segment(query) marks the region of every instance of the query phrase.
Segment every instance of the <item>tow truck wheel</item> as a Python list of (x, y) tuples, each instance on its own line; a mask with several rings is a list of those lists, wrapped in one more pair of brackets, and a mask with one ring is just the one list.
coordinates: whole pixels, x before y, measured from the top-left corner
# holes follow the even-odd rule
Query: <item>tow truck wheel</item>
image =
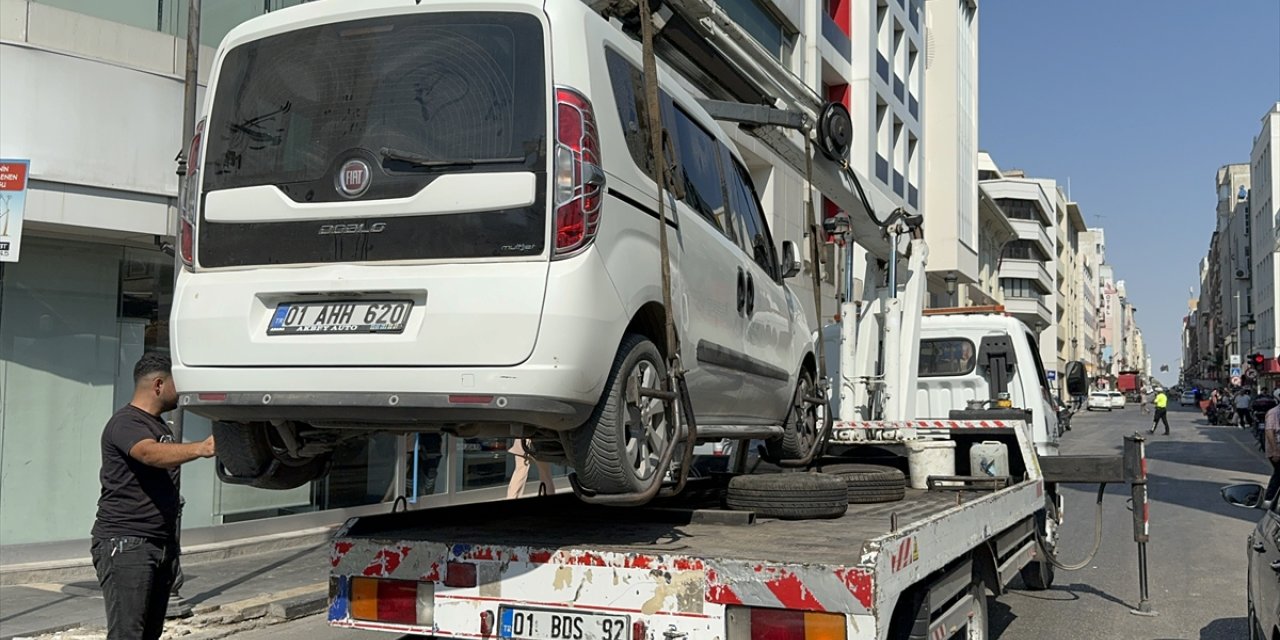
[(801, 369), (791, 404), (783, 426), (783, 436), (766, 442), (767, 452), (772, 458), (782, 460), (793, 460), (805, 458), (813, 447), (826, 418), (827, 406), (810, 400), (818, 395), (813, 374), (806, 369)]
[(989, 636), (989, 605), (985, 587), (981, 580), (975, 580), (970, 589), (970, 597), (977, 603), (975, 609), (966, 626), (964, 635), (960, 636), (966, 640), (986, 640)]
[(639, 492), (648, 488), (654, 474), (665, 473), (658, 468), (664, 449), (675, 435), (676, 425), (673, 403), (641, 393), (645, 389), (663, 389), (668, 374), (664, 358), (652, 341), (638, 334), (627, 334), (619, 348), (599, 404), (588, 421), (571, 434), (573, 460), (578, 481), (586, 489), (603, 495)]
[(329, 455), (298, 457), (291, 456), (286, 449), (273, 443), (270, 433), (274, 426), (264, 423), (245, 424), (216, 421), (212, 425), (212, 434), (215, 440), (219, 479), (229, 484), (241, 484), (258, 488), (282, 490), (295, 488), (325, 475), (329, 468)]

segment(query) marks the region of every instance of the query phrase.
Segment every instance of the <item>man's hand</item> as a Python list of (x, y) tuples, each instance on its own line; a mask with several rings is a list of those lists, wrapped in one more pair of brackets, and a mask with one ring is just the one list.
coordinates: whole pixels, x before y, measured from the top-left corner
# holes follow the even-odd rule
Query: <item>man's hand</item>
[(195, 443), (197, 446), (197, 455), (203, 458), (209, 458), (214, 456), (216, 451), (214, 438), (211, 434), (209, 437), (199, 443)]
[(208, 458), (215, 455), (214, 437), (210, 436), (203, 441), (188, 443), (163, 443), (150, 439), (143, 440), (134, 445), (129, 452), (130, 457), (150, 466), (169, 469), (176, 467), (199, 458)]

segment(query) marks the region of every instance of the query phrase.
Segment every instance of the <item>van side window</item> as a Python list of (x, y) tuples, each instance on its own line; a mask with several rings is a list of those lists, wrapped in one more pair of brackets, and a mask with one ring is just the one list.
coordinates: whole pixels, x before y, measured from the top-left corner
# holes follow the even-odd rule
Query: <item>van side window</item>
[(1037, 342), (1032, 334), (1027, 333), (1026, 337), (1030, 347), (1033, 360), (1044, 400), (1053, 405), (1053, 399), (1052, 391), (1049, 387), (1046, 371), (1041, 359)]
[(976, 351), (973, 342), (965, 338), (921, 339), (918, 369), (918, 377), (931, 377), (962, 376), (972, 373), (975, 367)]
[(735, 238), (741, 248), (767, 273), (776, 280), (777, 276), (777, 261), (772, 241), (749, 176), (727, 149), (723, 149), (724, 171), (731, 204), (731, 224), (735, 233), (731, 236)]
[(611, 83), (620, 121), (627, 146), (634, 162), (647, 176), (653, 176), (653, 164), (650, 146), (647, 103), (642, 90), (643, 78), (641, 71), (629, 62), (619, 53), (606, 47), (606, 58)]
[(674, 132), (679, 169), (682, 173), (686, 192), (683, 200), (711, 224), (723, 232), (727, 229), (725, 194), (720, 168), (720, 150), (717, 141), (677, 106), (674, 117)]

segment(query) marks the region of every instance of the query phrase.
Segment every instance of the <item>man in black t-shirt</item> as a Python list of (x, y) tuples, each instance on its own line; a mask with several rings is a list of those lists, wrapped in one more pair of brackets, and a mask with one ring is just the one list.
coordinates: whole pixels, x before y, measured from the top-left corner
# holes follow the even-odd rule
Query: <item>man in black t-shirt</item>
[(158, 639), (161, 635), (178, 551), (176, 530), (179, 511), (179, 465), (196, 459), (214, 456), (213, 436), (196, 443), (174, 443), (171, 430), (160, 415), (178, 406), (169, 357), (146, 353), (134, 367), (135, 393), (130, 403), (116, 412), (106, 424), (101, 439), (102, 463), (100, 475), (101, 492), (92, 533), (91, 553), (105, 602), (109, 640)]

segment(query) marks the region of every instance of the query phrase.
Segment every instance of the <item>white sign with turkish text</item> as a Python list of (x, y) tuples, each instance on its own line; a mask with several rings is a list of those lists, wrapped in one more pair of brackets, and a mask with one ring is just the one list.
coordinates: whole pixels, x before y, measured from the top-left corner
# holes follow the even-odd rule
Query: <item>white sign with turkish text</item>
[(22, 231), (29, 164), (29, 160), (0, 159), (0, 262), (18, 262)]

